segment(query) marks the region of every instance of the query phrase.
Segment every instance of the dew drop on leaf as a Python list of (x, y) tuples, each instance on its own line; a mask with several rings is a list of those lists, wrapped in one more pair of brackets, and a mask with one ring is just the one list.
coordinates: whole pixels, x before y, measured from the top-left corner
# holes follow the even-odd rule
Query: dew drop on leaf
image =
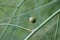
[(36, 21), (37, 20), (33, 17), (30, 17), (29, 20), (31, 23), (35, 23)]

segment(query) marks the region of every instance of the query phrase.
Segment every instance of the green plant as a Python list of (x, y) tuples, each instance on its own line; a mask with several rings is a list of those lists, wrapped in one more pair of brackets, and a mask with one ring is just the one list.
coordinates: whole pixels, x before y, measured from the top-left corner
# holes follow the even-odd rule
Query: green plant
[[(0, 40), (60, 40), (60, 0), (0, 0)], [(36, 21), (37, 22), (31, 23), (29, 20), (30, 16), (31, 17), (34, 17)]]

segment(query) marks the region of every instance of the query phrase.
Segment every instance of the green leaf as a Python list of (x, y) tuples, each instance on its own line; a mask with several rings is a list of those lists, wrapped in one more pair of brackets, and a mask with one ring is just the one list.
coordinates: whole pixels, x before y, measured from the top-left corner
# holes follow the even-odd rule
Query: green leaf
[[(59, 33), (60, 29), (60, 0), (0, 0), (0, 40), (60, 40), (60, 31)], [(30, 17), (34, 17), (36, 21), (35, 23), (30, 22), (29, 19)]]

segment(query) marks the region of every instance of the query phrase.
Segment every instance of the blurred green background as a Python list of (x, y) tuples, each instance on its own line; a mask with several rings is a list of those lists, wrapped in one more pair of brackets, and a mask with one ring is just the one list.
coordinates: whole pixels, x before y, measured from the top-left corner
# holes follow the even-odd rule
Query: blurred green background
[[(31, 36), (27, 39), (26, 39), (29, 35), (32, 31), (33, 33), (33, 29), (34, 31), (38, 26), (39, 28), (39, 24), (40, 25), (48, 18), (55, 12), (59, 9), (60, 9), (60, 0), (0, 0), (0, 40), (60, 40), (60, 12), (57, 14), (50, 20), (42, 26), (40, 26), (42, 27), (38, 30)], [(34, 17), (36, 20), (36, 22), (35, 23), (31, 23), (29, 20), (30, 17)]]

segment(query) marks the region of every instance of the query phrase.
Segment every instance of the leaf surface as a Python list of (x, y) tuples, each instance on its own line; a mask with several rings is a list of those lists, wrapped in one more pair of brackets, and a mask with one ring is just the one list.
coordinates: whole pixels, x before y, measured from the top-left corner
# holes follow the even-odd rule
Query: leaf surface
[[(60, 31), (59, 33), (60, 29), (60, 0), (0, 0), (0, 40), (60, 40), (59, 36), (60, 38)], [(34, 17), (36, 20), (36, 22), (35, 23), (31, 23), (29, 20), (30, 17)]]

